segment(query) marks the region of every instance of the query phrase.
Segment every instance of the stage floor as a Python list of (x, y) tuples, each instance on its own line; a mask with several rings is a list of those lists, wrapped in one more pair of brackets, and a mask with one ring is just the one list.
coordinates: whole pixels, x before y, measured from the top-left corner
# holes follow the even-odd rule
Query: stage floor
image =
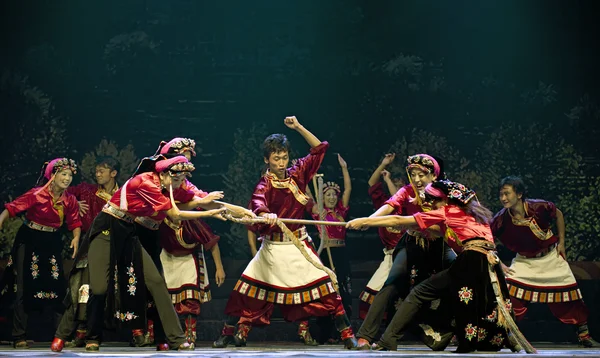
[[(112, 343), (108, 342), (103, 345), (100, 352), (94, 353), (86, 353), (84, 349), (66, 349), (60, 353), (51, 352), (49, 348), (50, 343), (35, 342), (29, 350), (16, 350), (6, 345), (0, 346), (0, 357), (65, 357), (88, 356), (125, 357), (164, 357), (168, 356), (187, 357), (286, 357), (338, 357), (343, 358), (367, 356), (372, 357), (439, 357), (443, 356), (452, 357), (508, 357), (525, 356), (525, 353), (516, 354), (506, 350), (496, 353), (455, 354), (453, 346), (442, 352), (433, 352), (423, 345), (412, 344), (399, 346), (397, 352), (350, 351), (342, 349), (342, 346), (333, 346), (327, 345), (315, 347), (307, 347), (299, 343), (275, 342), (271, 344), (251, 343), (251, 346), (243, 348), (214, 349), (210, 347), (211, 342), (201, 342), (194, 352), (179, 352), (175, 351), (163, 352), (158, 352), (150, 348), (130, 348), (124, 343), (118, 342)], [(600, 357), (600, 349), (584, 349), (574, 345), (560, 345), (544, 343), (533, 344), (538, 350), (538, 355), (553, 357)]]

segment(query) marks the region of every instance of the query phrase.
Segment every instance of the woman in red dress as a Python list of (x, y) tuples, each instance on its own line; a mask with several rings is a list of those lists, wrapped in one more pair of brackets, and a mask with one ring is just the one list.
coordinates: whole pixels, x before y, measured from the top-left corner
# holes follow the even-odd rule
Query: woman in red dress
[[(65, 191), (71, 183), (77, 167), (74, 161), (66, 158), (58, 158), (44, 164), (38, 185), (5, 206), (5, 210), (0, 215), (0, 229), (7, 218), (25, 212), (25, 219), (16, 236), (11, 255), (0, 287), (2, 295), (16, 293), (13, 309), (13, 329), (14, 347), (20, 349), (28, 348), (26, 336), (28, 314), (32, 311), (41, 311), (46, 307), (50, 307), (59, 316), (64, 309), (62, 305), (66, 289), (66, 281), (63, 277), (62, 251), (63, 247), (62, 234), (59, 230), (66, 222), (67, 229), (74, 235), (70, 245), (74, 257), (78, 247), (82, 224), (79, 217), (79, 209), (76, 198)], [(12, 288), (16, 284), (16, 291)]]

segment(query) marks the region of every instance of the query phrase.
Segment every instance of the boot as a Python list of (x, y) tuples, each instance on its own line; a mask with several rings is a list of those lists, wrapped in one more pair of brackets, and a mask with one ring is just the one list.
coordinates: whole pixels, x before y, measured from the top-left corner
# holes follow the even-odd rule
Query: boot
[(65, 343), (65, 341), (59, 338), (55, 337), (52, 342), (51, 345), (51, 350), (54, 352), (60, 352), (63, 350)]
[(144, 345), (145, 339), (144, 334), (144, 330), (140, 329), (136, 329), (132, 330), (132, 341), (130, 342), (130, 346), (133, 347), (143, 347)]
[(587, 324), (583, 324), (583, 325), (578, 326), (578, 340), (580, 345), (585, 348), (595, 348), (600, 347), (600, 344), (597, 342), (590, 336), (589, 331)]
[(236, 348), (237, 347), (245, 347), (247, 342), (247, 338), (250, 331), (252, 327), (248, 324), (240, 323), (242, 324), (238, 324), (238, 329), (237, 334), (234, 335), (234, 340)]
[(313, 346), (317, 346), (318, 344), (311, 335), (309, 329), (308, 321), (301, 321), (298, 327), (298, 335), (301, 341), (306, 345)]
[(195, 343), (196, 341), (196, 318), (192, 317), (192, 315), (187, 315), (185, 318), (184, 322), (185, 332), (186, 339), (188, 343)]
[(334, 317), (334, 323), (336, 328), (340, 334), (342, 340), (346, 349), (355, 349), (358, 347), (358, 343), (355, 337), (349, 320), (346, 314), (345, 314)]
[(212, 347), (215, 348), (225, 348), (229, 345), (233, 343), (234, 343), (234, 326), (229, 326), (225, 324), (222, 330), (221, 334), (216, 341), (213, 342)]
[(66, 342), (65, 342), (64, 346), (68, 348), (78, 348), (85, 347), (85, 340), (86, 332), (88, 332), (84, 329), (77, 329), (75, 337), (72, 341)]
[(363, 338), (359, 338), (357, 341), (357, 345), (356, 349), (359, 350), (370, 350), (371, 348), (371, 343), (367, 340)]

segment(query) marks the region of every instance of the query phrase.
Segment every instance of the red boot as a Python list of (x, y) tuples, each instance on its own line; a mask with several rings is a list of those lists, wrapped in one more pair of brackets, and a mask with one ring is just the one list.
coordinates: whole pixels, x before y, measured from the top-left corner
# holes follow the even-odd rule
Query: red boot
[(50, 347), (53, 352), (60, 352), (62, 351), (64, 347), (65, 341), (59, 338), (55, 337), (52, 342)]
[(167, 343), (159, 343), (161, 344), (157, 344), (157, 346), (156, 350), (159, 351), (167, 351), (171, 349)]

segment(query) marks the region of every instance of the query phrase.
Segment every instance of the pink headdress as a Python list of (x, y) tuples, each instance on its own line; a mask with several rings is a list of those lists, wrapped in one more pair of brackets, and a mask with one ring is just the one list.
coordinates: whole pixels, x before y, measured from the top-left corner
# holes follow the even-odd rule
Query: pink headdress
[(192, 156), (196, 156), (195, 147), (196, 144), (194, 140), (187, 138), (175, 137), (171, 141), (164, 143), (166, 142), (161, 142), (160, 154), (166, 155), (171, 154), (182, 154), (188, 151), (192, 153)]
[(163, 172), (168, 171), (175, 175), (180, 174), (191, 175), (190, 173), (195, 170), (194, 165), (188, 161), (186, 157), (180, 155), (169, 159), (159, 160), (161, 161), (156, 162), (155, 167), (156, 172), (160, 173)]
[(433, 173), (437, 177), (439, 177), (441, 171), (440, 167), (438, 163), (434, 158), (427, 154), (416, 154), (407, 158), (407, 171), (414, 168), (419, 169), (427, 173)]
[(77, 166), (72, 159), (64, 158), (57, 158), (52, 160), (46, 165), (44, 173), (44, 177), (49, 180), (51, 179), (53, 174), (57, 172), (61, 171), (65, 169), (70, 169), (74, 175), (77, 173)]

